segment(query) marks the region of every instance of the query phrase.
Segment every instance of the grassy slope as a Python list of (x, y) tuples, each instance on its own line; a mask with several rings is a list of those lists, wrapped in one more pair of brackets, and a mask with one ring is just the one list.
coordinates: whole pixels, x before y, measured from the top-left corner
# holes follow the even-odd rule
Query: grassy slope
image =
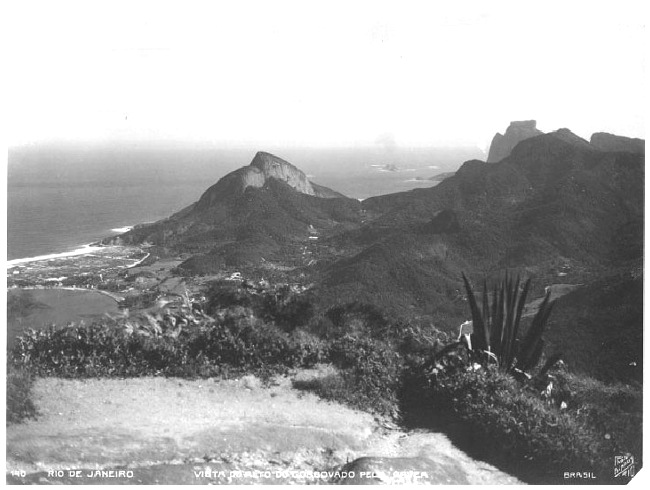
[(571, 371), (588, 375), (606, 381), (641, 382), (643, 371), (643, 280), (642, 276), (634, 278), (628, 274), (619, 274), (598, 280), (569, 293), (558, 300), (554, 311), (551, 316), (545, 337), (548, 352), (561, 351)]

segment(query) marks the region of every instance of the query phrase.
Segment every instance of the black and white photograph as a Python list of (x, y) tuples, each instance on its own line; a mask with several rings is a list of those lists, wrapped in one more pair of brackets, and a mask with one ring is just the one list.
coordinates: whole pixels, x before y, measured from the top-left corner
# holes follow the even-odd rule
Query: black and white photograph
[(132, 0), (9, 0), (3, 4), (4, 92), (3, 246), (6, 279), (1, 352), (6, 397), (5, 482), (9, 485), (488, 485), (640, 485), (643, 479), (645, 114), (648, 107), (646, 8), (642, 0), (431, 0)]

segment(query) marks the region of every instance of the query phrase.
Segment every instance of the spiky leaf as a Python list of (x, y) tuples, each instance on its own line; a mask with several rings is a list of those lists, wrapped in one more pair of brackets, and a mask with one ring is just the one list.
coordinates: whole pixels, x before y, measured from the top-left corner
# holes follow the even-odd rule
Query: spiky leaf
[(482, 350), (488, 350), (489, 346), (489, 339), (487, 335), (486, 329), (482, 314), (478, 307), (472, 288), (466, 276), (462, 274), (470, 306), (473, 324), (472, 345), (473, 349)]

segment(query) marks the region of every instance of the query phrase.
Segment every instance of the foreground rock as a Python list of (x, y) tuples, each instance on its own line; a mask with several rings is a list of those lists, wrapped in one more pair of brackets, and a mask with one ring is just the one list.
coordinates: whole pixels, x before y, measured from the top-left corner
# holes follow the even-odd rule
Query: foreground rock
[[(231, 381), (149, 378), (118, 380), (83, 380), (39, 379), (35, 386), (35, 399), (40, 415), (39, 420), (7, 427), (7, 477), (9, 483), (162, 484), (223, 484), (334, 483), (341, 480), (347, 464), (361, 458), (353, 467), (370, 472), (369, 482), (377, 482), (371, 473), (388, 472), (388, 478), (402, 478), (415, 483), (498, 484), (520, 483), (516, 479), (487, 464), (474, 460), (451, 444), (445, 435), (439, 433), (391, 431), (371, 416), (293, 389), (291, 378), (279, 378), (266, 387), (253, 376)], [(302, 380), (319, 375), (315, 370), (294, 375)], [(349, 483), (359, 483), (351, 477)]]
[(343, 484), (388, 484), (392, 485), (433, 484), (470, 484), (461, 466), (457, 462), (446, 457), (439, 459), (443, 461), (434, 461), (425, 457), (399, 457), (395, 458), (379, 457), (362, 457), (344, 466), (344, 471), (355, 476), (348, 478), (340, 478), (335, 482)]

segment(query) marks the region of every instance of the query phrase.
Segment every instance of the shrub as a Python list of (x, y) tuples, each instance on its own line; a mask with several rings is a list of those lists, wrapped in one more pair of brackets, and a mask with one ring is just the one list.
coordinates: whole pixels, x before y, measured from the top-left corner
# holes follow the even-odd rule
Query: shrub
[(326, 312), (325, 316), (331, 323), (334, 328), (328, 333), (331, 336), (339, 336), (344, 334), (359, 335), (368, 335), (376, 337), (384, 333), (388, 329), (389, 323), (383, 312), (374, 305), (356, 301), (354, 302), (335, 306), (331, 308)]
[[(159, 294), (158, 291), (149, 291), (147, 292), (141, 292), (138, 294), (125, 296), (123, 301), (119, 303), (121, 309), (137, 309), (148, 308), (154, 305), (156, 301)], [(109, 290), (118, 291), (120, 287), (112, 288), (104, 288)]]
[(330, 361), (341, 370), (341, 380), (329, 380), (321, 389), (321, 394), (327, 398), (335, 399), (359, 409), (384, 415), (396, 416), (399, 405), (398, 396), (403, 368), (402, 356), (387, 344), (373, 339), (361, 338), (346, 335), (331, 344), (329, 354)]
[[(565, 410), (530, 387), (524, 387), (509, 375), (493, 368), (439, 371), (426, 393), (434, 413), (451, 413), (463, 423), (474, 444), (480, 445), (484, 454), (491, 458), (500, 455), (497, 462), (531, 482), (562, 483), (564, 471), (593, 471), (601, 484), (612, 479), (612, 463), (615, 455), (631, 453), (640, 459), (640, 446), (629, 439), (629, 435), (616, 430), (617, 423), (610, 422), (608, 428), (599, 423), (617, 414), (609, 404), (615, 399), (640, 399), (640, 395), (619, 388), (610, 392), (609, 402), (602, 400), (610, 389), (589, 381), (590, 389), (573, 393), (573, 400)], [(578, 400), (587, 400), (586, 392), (590, 392), (591, 408)], [(577, 383), (576, 378), (570, 377), (573, 383)], [(593, 415), (600, 411), (599, 417)]]
[(419, 363), (436, 351), (440, 349), (442, 345), (449, 342), (449, 335), (438, 330), (432, 326), (423, 326), (407, 323), (398, 323), (393, 328), (393, 334), (394, 342), (397, 346), (399, 352), (408, 359), (410, 363)]
[(217, 283), (212, 285), (212, 286), (206, 295), (208, 297), (207, 308), (207, 312), (211, 314), (215, 313), (218, 309), (233, 307), (233, 306), (250, 307), (252, 303), (250, 296), (244, 291), (233, 285), (226, 285), (219, 283)]
[(239, 307), (250, 308), (251, 312), (261, 319), (269, 323), (274, 323), (282, 327), (286, 331), (291, 331), (307, 324), (314, 314), (313, 296), (310, 292), (297, 290), (286, 284), (277, 288), (267, 289), (256, 287), (246, 281), (241, 285), (219, 281), (213, 283), (206, 294), (207, 299), (207, 313), (216, 315), (221, 309)]
[(329, 346), (325, 341), (307, 332), (298, 329), (291, 333), (289, 337), (290, 341), (295, 347), (292, 352), (292, 358), (289, 362), (297, 366), (311, 367), (317, 364), (325, 362), (329, 359)]
[(642, 454), (642, 441), (640, 428), (642, 427), (643, 398), (641, 389), (619, 383), (613, 384), (607, 384), (592, 378), (576, 375), (563, 370), (558, 370), (551, 373), (554, 382), (553, 401), (557, 407), (564, 401), (568, 411), (584, 424), (588, 424), (609, 437), (616, 455), (631, 453), (640, 458)]
[(18, 338), (12, 356), (14, 364), (29, 369), (40, 376), (83, 377), (109, 377), (157, 375), (199, 377), (250, 372), (262, 375), (285, 372), (290, 368), (312, 366), (326, 358), (326, 348), (319, 340), (308, 335), (288, 335), (277, 327), (246, 316), (226, 315), (221, 321), (205, 320), (194, 326), (173, 330), (149, 316), (148, 323), (133, 321), (122, 324), (116, 322), (59, 328), (51, 327), (42, 331), (29, 330)]
[(264, 296), (260, 308), (260, 316), (267, 321), (275, 323), (283, 327), (287, 330), (292, 330), (299, 326), (305, 326), (313, 316), (315, 311), (311, 294), (305, 292), (301, 293), (292, 291), (290, 285), (285, 285), (272, 292), (267, 292)]
[(555, 368), (559, 356), (551, 356), (533, 378), (528, 374), (542, 358), (543, 342), (542, 337), (552, 306), (548, 292), (525, 335), (520, 336), (522, 312), (530, 285), (529, 279), (520, 292), (519, 279), (513, 281), (506, 275), (505, 281), (493, 289), (490, 300), (486, 284), (480, 309), (467, 278), (463, 275), (473, 319), (473, 332), (470, 337), (448, 345), (421, 364), (413, 364), (403, 390), (405, 401), (413, 406), (431, 406), (430, 415), (450, 414), (462, 422), (474, 443), (482, 446), (482, 457), (494, 458), (499, 454), (499, 462), (530, 481), (545, 482), (562, 482), (564, 471), (592, 471), (599, 477), (599, 483), (613, 479), (613, 456), (631, 453), (640, 461), (641, 443), (638, 429), (641, 424), (641, 404), (640, 391), (629, 387), (605, 385), (596, 381), (571, 375), (561, 368)]
[(526, 281), (521, 292), (519, 288), (520, 282), (519, 277), (513, 282), (506, 272), (504, 281), (493, 287), (491, 306), (489, 300), (487, 283), (484, 283), (482, 308), (478, 307), (472, 288), (464, 273), (463, 278), (471, 311), (473, 331), (468, 347), (485, 366), (494, 360), (504, 372), (521, 375), (534, 368), (541, 358), (543, 349), (542, 336), (553, 306), (550, 300), (550, 290), (546, 295), (525, 335), (520, 338), (522, 315), (530, 285), (530, 278)]

